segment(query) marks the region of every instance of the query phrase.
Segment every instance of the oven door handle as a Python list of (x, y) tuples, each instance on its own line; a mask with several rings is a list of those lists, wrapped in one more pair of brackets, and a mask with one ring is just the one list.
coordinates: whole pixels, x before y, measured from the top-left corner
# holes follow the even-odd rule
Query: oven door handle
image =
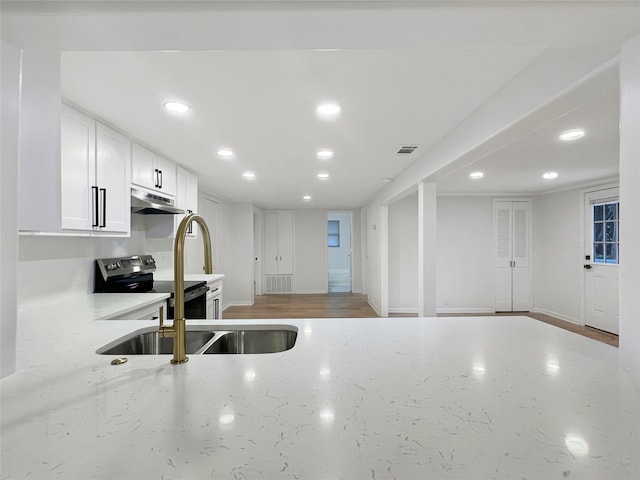
[(209, 287), (205, 285), (205, 286), (197, 288), (197, 289), (187, 292), (185, 292), (184, 299), (185, 297), (185, 302), (190, 301), (196, 298), (206, 295), (206, 294), (209, 289)]

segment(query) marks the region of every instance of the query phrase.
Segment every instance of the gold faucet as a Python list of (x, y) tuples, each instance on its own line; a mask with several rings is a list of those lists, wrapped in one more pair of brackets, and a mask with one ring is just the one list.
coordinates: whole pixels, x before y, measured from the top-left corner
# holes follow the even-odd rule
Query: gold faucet
[(174, 245), (174, 318), (172, 326), (164, 326), (162, 316), (160, 318), (159, 334), (163, 337), (173, 337), (173, 355), (172, 364), (180, 364), (188, 361), (186, 354), (186, 322), (184, 316), (184, 247), (186, 236), (190, 223), (193, 221), (200, 225), (205, 252), (205, 273), (210, 274), (213, 272), (210, 235), (205, 220), (199, 215), (195, 213), (190, 213), (183, 218), (177, 230)]

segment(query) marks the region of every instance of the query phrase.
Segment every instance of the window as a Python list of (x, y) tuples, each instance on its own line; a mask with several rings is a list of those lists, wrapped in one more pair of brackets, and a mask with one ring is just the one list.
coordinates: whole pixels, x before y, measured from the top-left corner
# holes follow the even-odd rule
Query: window
[(592, 205), (593, 211), (593, 263), (619, 265), (619, 219), (620, 209), (618, 201), (610, 201), (605, 203), (600, 203)]
[(328, 247), (340, 247), (340, 220), (328, 220)]

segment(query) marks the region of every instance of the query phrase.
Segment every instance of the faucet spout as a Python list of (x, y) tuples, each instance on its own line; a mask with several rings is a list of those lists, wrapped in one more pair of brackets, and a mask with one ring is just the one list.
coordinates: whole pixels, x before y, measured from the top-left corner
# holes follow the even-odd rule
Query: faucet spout
[(186, 326), (184, 300), (184, 249), (187, 232), (192, 221), (196, 222), (201, 227), (200, 230), (204, 245), (205, 261), (205, 273), (209, 274), (213, 273), (211, 246), (210, 234), (205, 220), (199, 215), (195, 213), (190, 213), (183, 218), (177, 230), (174, 245), (174, 319), (172, 327), (160, 326), (160, 335), (173, 337), (173, 357), (171, 361), (172, 364), (180, 364), (188, 361), (186, 354)]

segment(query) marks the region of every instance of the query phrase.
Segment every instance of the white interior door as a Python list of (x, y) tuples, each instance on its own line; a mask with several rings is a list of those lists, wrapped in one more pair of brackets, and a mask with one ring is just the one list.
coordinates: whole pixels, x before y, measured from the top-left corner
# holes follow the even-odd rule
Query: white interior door
[(530, 311), (532, 306), (530, 257), (531, 219), (531, 204), (529, 200), (515, 201), (494, 201), (495, 262), (495, 311), (501, 312), (522, 311)]
[(585, 260), (584, 264), (585, 284), (585, 324), (589, 326), (613, 333), (618, 334), (619, 328), (618, 293), (619, 237), (619, 219), (620, 209), (618, 195), (618, 188), (586, 193), (585, 198)]
[(499, 312), (506, 311), (512, 311), (512, 245), (513, 241), (512, 214), (512, 203), (508, 201), (496, 201), (494, 205), (495, 254), (495, 310)]

